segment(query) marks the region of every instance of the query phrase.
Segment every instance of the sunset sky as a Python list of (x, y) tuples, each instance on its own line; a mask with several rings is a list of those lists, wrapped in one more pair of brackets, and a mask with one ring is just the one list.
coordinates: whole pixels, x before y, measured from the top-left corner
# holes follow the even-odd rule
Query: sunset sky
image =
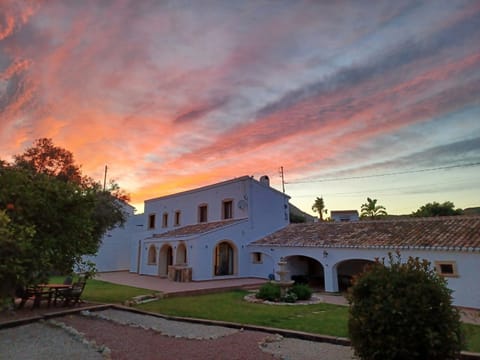
[(272, 187), (282, 190), (279, 168), (283, 165), (287, 191), (293, 204), (310, 213), (315, 198), (322, 195), (328, 210), (360, 209), (367, 197), (375, 198), (393, 214), (408, 214), (430, 201), (453, 201), (458, 208), (480, 206), (480, 1), (437, 0), (433, 1), (311, 1), (97, 0), (52, 0), (48, 1), (0, 0), (0, 159), (11, 160), (11, 155), (22, 153), (36, 138), (52, 138), (55, 144), (72, 151), (84, 174), (103, 182), (104, 165), (108, 164), (108, 177), (116, 180), (131, 196), (133, 205), (142, 213), (144, 200), (246, 175), (269, 175)]

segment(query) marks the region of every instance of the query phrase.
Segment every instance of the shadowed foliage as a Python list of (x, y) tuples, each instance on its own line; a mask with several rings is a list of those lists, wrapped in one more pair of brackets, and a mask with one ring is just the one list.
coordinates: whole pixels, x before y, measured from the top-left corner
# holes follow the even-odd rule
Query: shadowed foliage
[[(52, 272), (70, 273), (75, 268), (86, 266), (85, 270), (94, 270), (90, 264), (85, 264), (81, 258), (85, 255), (92, 255), (96, 253), (105, 232), (117, 225), (122, 225), (126, 219), (123, 200), (127, 198), (114, 182), (105, 190), (90, 178), (81, 175), (80, 169), (73, 161), (73, 155), (66, 150), (54, 146), (50, 139), (39, 139), (33, 148), (27, 149), (25, 153), (14, 157), (15, 161), (10, 164), (4, 161), (0, 161), (0, 211), (3, 211), (0, 227), (6, 236), (0, 236), (0, 264), (11, 264), (16, 274), (6, 283), (0, 297), (12, 296), (16, 288), (46, 281)], [(11, 244), (12, 236), (18, 237), (18, 242)], [(10, 249), (16, 249), (13, 253)]]
[(428, 261), (410, 257), (406, 263), (402, 263), (399, 254), (395, 257), (390, 253), (388, 266), (378, 260), (367, 268), (365, 272), (354, 279), (353, 286), (349, 289), (348, 300), (350, 305), (348, 326), (353, 348), (360, 359), (416, 359), (420, 360), (437, 359), (457, 359), (461, 349), (463, 340), (459, 313), (451, 304), (451, 290), (447, 288), (445, 279), (437, 274)]

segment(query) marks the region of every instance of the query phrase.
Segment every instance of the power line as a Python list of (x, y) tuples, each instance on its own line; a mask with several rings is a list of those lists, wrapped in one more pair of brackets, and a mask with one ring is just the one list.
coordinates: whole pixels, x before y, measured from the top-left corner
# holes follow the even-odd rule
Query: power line
[(438, 167), (425, 169), (414, 170), (410, 170), (388, 173), (371, 175), (357, 176), (338, 178), (318, 179), (294, 181), (290, 182), (285, 182), (285, 184), (292, 184), (313, 183), (324, 182), (344, 180), (361, 179), (377, 177), (389, 176), (406, 174), (433, 171), (463, 167), (468, 167), (479, 166), (480, 162), (475, 163), (466, 164), (458, 165), (454, 165)]
[[(407, 190), (422, 189), (426, 188), (431, 189), (434, 187), (437, 187), (441, 185), (451, 185), (470, 184), (473, 180), (464, 180), (462, 181), (457, 181), (439, 182), (424, 184), (418, 184), (405, 186), (395, 187), (382, 188), (368, 189), (364, 189), (359, 191), (339, 192), (327, 192), (324, 194), (330, 196), (334, 195), (338, 195), (342, 196), (345, 195), (350, 195), (354, 196), (358, 194), (372, 193), (373, 192), (377, 194), (383, 194), (388, 195), (388, 193), (392, 193), (394, 195), (400, 194), (404, 194), (403, 190)], [(315, 193), (308, 193), (310, 194), (295, 195), (295, 197), (311, 197), (315, 195)]]

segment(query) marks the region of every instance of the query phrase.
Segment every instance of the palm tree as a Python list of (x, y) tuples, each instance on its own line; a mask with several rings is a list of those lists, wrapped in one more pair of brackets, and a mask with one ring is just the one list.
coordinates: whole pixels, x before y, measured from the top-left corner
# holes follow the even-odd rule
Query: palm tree
[(312, 209), (314, 212), (318, 212), (319, 214), (320, 221), (323, 221), (323, 216), (324, 212), (326, 214), (328, 210), (326, 209), (325, 208), (323, 197), (317, 197), (312, 207)]
[(387, 215), (386, 209), (385, 207), (381, 205), (377, 205), (377, 199), (372, 199), (368, 197), (367, 198), (367, 203), (362, 204), (361, 209), (361, 217), (369, 217), (373, 219), (383, 216)]

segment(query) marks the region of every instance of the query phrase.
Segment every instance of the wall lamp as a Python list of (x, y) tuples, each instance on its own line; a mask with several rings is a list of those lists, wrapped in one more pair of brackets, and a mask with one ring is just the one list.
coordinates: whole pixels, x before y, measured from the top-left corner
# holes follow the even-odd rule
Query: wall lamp
[(327, 258), (328, 257), (328, 253), (325, 249), (323, 252), (323, 258)]

